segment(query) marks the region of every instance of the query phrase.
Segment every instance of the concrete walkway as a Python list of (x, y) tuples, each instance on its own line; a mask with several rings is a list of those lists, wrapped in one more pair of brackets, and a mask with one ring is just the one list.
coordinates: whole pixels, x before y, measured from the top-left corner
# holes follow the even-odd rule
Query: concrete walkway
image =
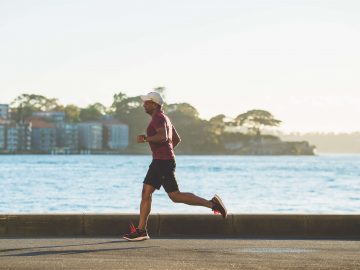
[(35, 239), (23, 238), (0, 238), (0, 269), (317, 269), (360, 269), (360, 241), (320, 240), (283, 240), (241, 239), (192, 239), (156, 238), (142, 242), (126, 242), (119, 238), (39, 238)]

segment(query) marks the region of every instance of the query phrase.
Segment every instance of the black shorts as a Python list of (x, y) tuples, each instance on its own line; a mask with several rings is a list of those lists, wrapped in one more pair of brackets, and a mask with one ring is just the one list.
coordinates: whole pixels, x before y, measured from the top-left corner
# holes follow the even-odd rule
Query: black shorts
[(156, 160), (154, 159), (150, 165), (147, 173), (143, 183), (148, 184), (159, 190), (162, 185), (167, 193), (177, 191), (179, 190), (177, 182), (175, 176), (175, 171), (176, 165), (175, 160), (171, 159), (172, 160)]

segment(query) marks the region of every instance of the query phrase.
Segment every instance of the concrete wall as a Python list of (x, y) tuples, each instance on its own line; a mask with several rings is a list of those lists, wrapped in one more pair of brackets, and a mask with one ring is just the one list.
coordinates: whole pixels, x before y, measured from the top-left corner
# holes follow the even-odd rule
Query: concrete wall
[[(230, 214), (226, 220), (217, 215), (194, 214), (190, 215), (160, 214), (153, 214), (149, 216), (148, 228), (150, 236), (155, 237), (219, 237), (262, 238), (325, 238), (348, 239), (360, 239), (360, 215), (243, 215)], [(43, 215), (9, 215), (0, 215), (0, 237), (102, 237), (106, 236), (120, 237), (129, 230), (129, 226), (131, 222), (137, 225), (138, 214), (65, 214)]]

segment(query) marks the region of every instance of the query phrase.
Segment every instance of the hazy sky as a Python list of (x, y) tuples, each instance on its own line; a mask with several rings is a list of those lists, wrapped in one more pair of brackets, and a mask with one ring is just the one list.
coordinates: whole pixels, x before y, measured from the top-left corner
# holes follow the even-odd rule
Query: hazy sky
[(22, 93), (35, 93), (58, 99), (62, 103), (84, 106), (97, 101), (109, 107), (113, 94), (121, 91), (131, 96), (146, 93), (159, 85), (167, 88), (167, 102), (187, 102), (196, 107), (203, 118), (209, 118), (221, 113), (232, 117), (251, 109), (266, 109), (283, 122), (281, 131), (360, 131), (360, 1), (340, 0), (336, 1), (258, 0), (181, 0), (177, 1), (161, 0), (143, 1), (41, 0), (0, 0), (0, 103), (8, 103)]

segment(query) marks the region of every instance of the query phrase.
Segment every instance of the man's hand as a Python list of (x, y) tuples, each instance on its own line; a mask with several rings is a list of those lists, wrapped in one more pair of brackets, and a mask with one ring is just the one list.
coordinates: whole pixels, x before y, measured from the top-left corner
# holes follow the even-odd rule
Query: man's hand
[(137, 138), (137, 143), (145, 143), (146, 141), (146, 135), (142, 134), (143, 135), (138, 135)]

